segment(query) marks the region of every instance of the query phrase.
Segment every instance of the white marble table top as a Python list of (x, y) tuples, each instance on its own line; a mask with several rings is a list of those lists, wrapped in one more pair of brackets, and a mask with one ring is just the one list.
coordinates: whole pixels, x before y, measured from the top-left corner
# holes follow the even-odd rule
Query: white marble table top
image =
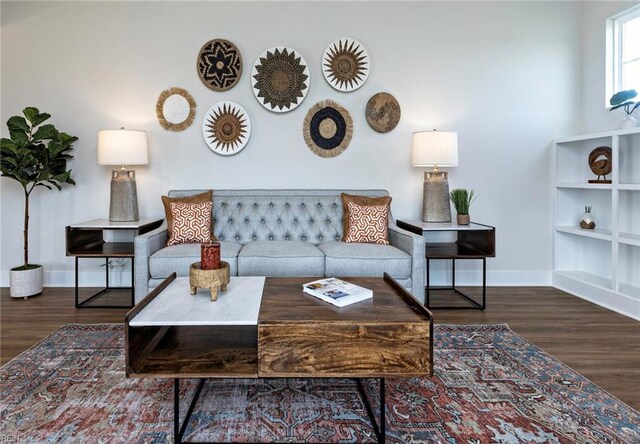
[(71, 228), (102, 229), (137, 229), (142, 226), (156, 222), (162, 219), (154, 218), (150, 218), (146, 219), (141, 219), (137, 221), (123, 222), (113, 222), (106, 219), (97, 219), (85, 222), (70, 225)]
[(455, 222), (440, 222), (436, 223), (432, 222), (425, 222), (418, 220), (407, 220), (401, 219), (401, 221), (414, 226), (420, 228), (424, 231), (489, 231), (493, 230), (493, 227), (471, 222), (469, 225), (460, 225)]
[(246, 325), (257, 325), (265, 279), (264, 277), (232, 277), (225, 292), (218, 291), (218, 301), (211, 301), (209, 289), (198, 289), (196, 295), (190, 295), (188, 277), (178, 277), (130, 321), (129, 325), (134, 327), (151, 326)]

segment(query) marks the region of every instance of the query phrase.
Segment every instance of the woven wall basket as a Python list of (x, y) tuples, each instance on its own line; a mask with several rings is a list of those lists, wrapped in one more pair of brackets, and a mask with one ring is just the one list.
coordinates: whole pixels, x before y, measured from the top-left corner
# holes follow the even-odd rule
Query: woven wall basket
[(217, 103), (210, 108), (204, 117), (202, 126), (203, 138), (211, 150), (218, 154), (227, 156), (236, 154), (242, 150), (248, 142), (251, 134), (251, 123), (248, 115), (245, 110), (241, 106), (234, 102), (228, 101), (223, 101)]
[(337, 103), (331, 100), (325, 100), (316, 104), (308, 111), (303, 124), (303, 135), (306, 143), (312, 152), (321, 157), (328, 158), (337, 156), (344, 152), (348, 146), (351, 140), (353, 132), (353, 122), (350, 114), (347, 110)]
[(274, 47), (264, 52), (255, 62), (252, 73), (252, 86), (255, 97), (268, 110), (281, 113), (293, 110), (301, 104), (309, 90), (310, 80), (310, 73), (306, 62), (302, 56), (294, 50), (286, 47)]
[(193, 98), (185, 89), (174, 87), (169, 89), (162, 91), (156, 103), (156, 115), (161, 126), (166, 130), (179, 132), (184, 130), (192, 124), (195, 117), (196, 104)]
[(236, 45), (229, 41), (224, 39), (214, 39), (204, 44), (198, 55), (196, 66), (201, 81), (209, 88), (215, 91), (225, 91), (234, 87), (241, 78), (243, 66), (242, 59), (240, 52)]
[(394, 129), (400, 121), (401, 115), (401, 109), (399, 104), (395, 97), (388, 93), (380, 92), (371, 97), (367, 104), (365, 113), (367, 121), (371, 128), (381, 133), (385, 133)]

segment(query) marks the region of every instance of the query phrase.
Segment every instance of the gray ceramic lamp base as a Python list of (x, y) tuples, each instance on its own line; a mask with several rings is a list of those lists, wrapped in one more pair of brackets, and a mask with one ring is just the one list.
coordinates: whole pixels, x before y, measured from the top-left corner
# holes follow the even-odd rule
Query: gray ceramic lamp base
[(134, 170), (127, 170), (122, 169), (112, 171), (110, 205), (109, 216), (109, 220), (113, 222), (129, 222), (139, 220), (137, 192)]
[(425, 179), (423, 187), (423, 209), (422, 220), (425, 222), (451, 222), (451, 213), (449, 192), (448, 177), (447, 172), (441, 171), (435, 172), (425, 172)]

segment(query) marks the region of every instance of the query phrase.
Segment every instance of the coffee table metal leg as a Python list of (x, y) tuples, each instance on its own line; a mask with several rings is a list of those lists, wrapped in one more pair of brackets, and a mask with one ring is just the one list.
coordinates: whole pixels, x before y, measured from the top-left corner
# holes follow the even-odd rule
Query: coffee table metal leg
[(363, 386), (361, 379), (357, 378), (358, 389), (372, 424), (378, 443), (384, 443), (386, 436), (386, 416), (385, 393), (385, 378), (379, 378), (380, 390), (380, 409), (379, 416), (380, 426), (379, 426)]
[(179, 378), (175, 378), (174, 381), (174, 442), (177, 444), (181, 444), (183, 441), (183, 437), (192, 414), (205, 382), (204, 378), (200, 379), (195, 393), (191, 401), (185, 418), (181, 426), (180, 427), (179, 398)]

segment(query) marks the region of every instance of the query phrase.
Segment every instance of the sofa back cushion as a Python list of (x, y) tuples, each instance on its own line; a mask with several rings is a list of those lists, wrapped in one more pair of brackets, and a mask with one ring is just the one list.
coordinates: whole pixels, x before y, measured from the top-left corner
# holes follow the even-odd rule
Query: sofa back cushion
[[(341, 193), (374, 197), (388, 196), (388, 192), (384, 190), (215, 190), (213, 200), (214, 233), (219, 240), (235, 242), (243, 244), (257, 240), (302, 240), (316, 245), (324, 242), (341, 240), (343, 236), (343, 213)], [(169, 197), (182, 197), (199, 193), (203, 190), (173, 190), (169, 192)]]

